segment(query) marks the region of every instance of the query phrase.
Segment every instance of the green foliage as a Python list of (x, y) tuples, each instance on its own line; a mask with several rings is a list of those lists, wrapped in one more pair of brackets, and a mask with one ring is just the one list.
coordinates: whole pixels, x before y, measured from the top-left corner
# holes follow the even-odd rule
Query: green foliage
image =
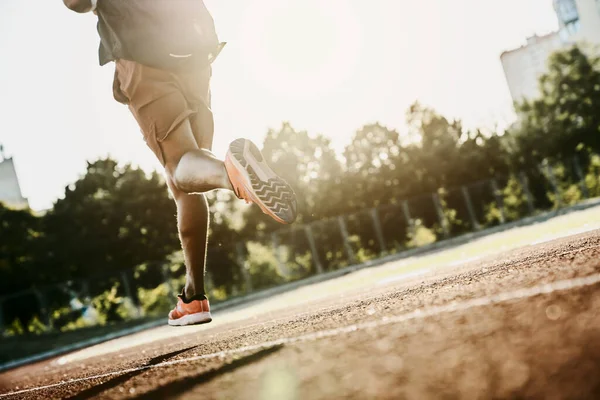
[(12, 320), (14, 321), (5, 329), (4, 334), (9, 337), (12, 336), (16, 336), (26, 334), (41, 334), (49, 331), (49, 328), (42, 323), (36, 314), (25, 327), (19, 319)]
[[(457, 210), (451, 208), (448, 203), (448, 191), (444, 188), (440, 188), (438, 191), (438, 195), (440, 200), (440, 204), (442, 208), (443, 217), (448, 225), (449, 230), (452, 232), (458, 231), (459, 232), (463, 232), (466, 228), (466, 223), (459, 218)], [(443, 233), (441, 228), (439, 233)]]
[(96, 325), (96, 322), (87, 319), (83, 317), (80, 317), (75, 320), (68, 323), (60, 327), (60, 331), (63, 332), (73, 331), (79, 329), (90, 327)]
[(37, 315), (32, 319), (27, 328), (28, 332), (32, 334), (40, 334), (48, 331), (49, 327), (43, 324)]
[(138, 288), (138, 296), (144, 315), (153, 316), (164, 315), (173, 307), (173, 299), (171, 295), (170, 289), (166, 282), (152, 289)]
[(179, 247), (175, 223), (175, 203), (169, 198), (165, 182), (155, 173), (148, 176), (141, 170), (127, 166), (120, 168), (114, 160), (106, 159), (88, 164), (87, 173), (74, 184), (66, 188), (64, 198), (57, 201), (53, 208), (43, 219), (45, 236), (43, 243), (46, 253), (42, 261), (53, 274), (53, 280), (64, 280), (76, 277), (86, 277), (118, 271), (149, 262), (161, 262)]
[(558, 208), (561, 206), (567, 206), (575, 204), (583, 199), (583, 196), (579, 184), (575, 183), (572, 178), (569, 177), (567, 173), (567, 169), (564, 163), (556, 163), (550, 167), (554, 177), (554, 181), (558, 188), (558, 196), (555, 191), (548, 191), (548, 197), (552, 202), (554, 208)]
[[(263, 152), (265, 158), (275, 170), (291, 184), (297, 194), (299, 214), (298, 222), (308, 222), (341, 211), (336, 208), (345, 203), (342, 183), (343, 175), (341, 166), (332, 147), (329, 139), (322, 135), (311, 136), (305, 131), (297, 131), (288, 123), (283, 123), (279, 130), (269, 130), (264, 141)], [(265, 218), (257, 207), (247, 208), (244, 218), (246, 222), (242, 234), (247, 237), (251, 237), (258, 231), (271, 231), (280, 227), (273, 221)]]
[(130, 299), (119, 295), (118, 291), (120, 284), (116, 283), (111, 289), (92, 299), (91, 304), (97, 312), (99, 316), (98, 322), (101, 324), (112, 322), (124, 321), (132, 317), (137, 316), (137, 310)]
[(40, 218), (33, 215), (30, 210), (13, 210), (0, 203), (0, 293), (6, 293), (16, 291), (28, 287), (31, 281), (47, 276), (45, 271), (40, 271), (36, 264), (36, 257), (39, 253)]
[[(265, 158), (295, 189), (299, 202), (299, 223), (312, 223), (319, 258), (327, 271), (349, 264), (335, 217), (347, 214), (350, 242), (358, 262), (379, 256), (379, 244), (366, 210), (379, 207), (388, 252), (431, 244), (445, 233), (430, 196), (437, 193), (452, 236), (473, 230), (461, 187), (467, 184), (476, 216), (484, 227), (519, 219), (531, 213), (519, 176), (521, 170), (527, 174), (533, 207), (538, 211), (573, 204), (588, 196), (600, 196), (600, 78), (600, 59), (575, 46), (550, 57), (548, 71), (540, 80), (541, 96), (516, 105), (520, 120), (509, 132), (487, 132), (464, 129), (460, 120), (450, 120), (429, 107), (415, 102), (406, 112), (408, 130), (402, 133), (378, 123), (366, 124), (355, 132), (339, 158), (326, 135), (311, 135), (286, 123), (268, 132), (263, 145)], [(38, 294), (4, 307), (5, 319), (12, 322), (7, 331), (16, 334), (45, 330), (39, 319), (39, 293), (44, 292), (46, 302), (52, 310), (51, 321), (56, 329), (71, 330), (92, 323), (64, 305), (64, 294), (43, 291), (46, 284), (84, 279), (97, 286), (90, 303), (102, 324), (138, 316), (140, 311), (114, 282), (107, 284), (98, 277), (117, 277), (124, 271), (133, 271), (132, 288), (143, 314), (160, 315), (172, 307), (171, 288), (178, 292), (185, 282), (184, 269), (175, 223), (175, 206), (161, 177), (130, 166), (120, 166), (112, 159), (102, 159), (88, 164), (86, 174), (65, 189), (65, 194), (46, 215), (37, 216), (26, 210), (12, 210), (0, 204), (0, 294), (36, 287)], [(302, 278), (315, 272), (310, 248), (302, 229), (290, 232), (263, 215), (258, 207), (242, 205), (231, 193), (220, 191), (207, 194), (212, 216), (207, 264), (210, 298), (220, 300), (243, 293), (246, 285), (239, 258), (243, 256), (255, 290)], [(410, 204), (414, 227), (407, 223), (401, 205)], [(489, 184), (491, 178), (504, 182), (498, 193), (492, 193)], [(280, 240), (276, 255), (268, 239), (276, 231)], [(169, 286), (156, 265), (169, 264)], [(496, 202), (501, 197), (502, 209)]]
[(548, 63), (548, 73), (542, 76), (540, 80), (541, 96), (536, 99), (525, 101), (516, 106), (521, 118), (521, 123), (511, 134), (515, 148), (511, 158), (520, 165), (534, 165), (541, 162), (546, 158), (559, 156), (568, 157), (575, 155), (579, 146), (584, 145), (597, 153), (600, 149), (600, 57), (587, 55), (579, 46), (574, 46), (570, 49), (553, 54)]
[(592, 154), (590, 157), (590, 161), (584, 181), (589, 193), (590, 197), (596, 197), (600, 196), (600, 156), (596, 154)]
[(8, 337), (14, 336), (23, 335), (26, 331), (23, 325), (19, 319), (15, 318), (5, 329), (3, 333), (3, 335), (7, 336)]
[[(517, 177), (511, 176), (503, 190), (501, 191), (504, 217), (507, 221), (514, 221), (526, 216), (528, 212), (527, 198), (521, 183)], [(501, 212), (497, 203), (492, 203), (487, 207), (486, 218), (486, 223), (491, 224), (495, 224), (501, 222)]]
[(252, 279), (253, 287), (257, 289), (269, 287), (285, 282), (285, 279), (278, 269), (278, 263), (272, 249), (257, 242), (248, 242), (246, 244), (248, 253), (247, 260), (247, 267)]
[(409, 240), (406, 247), (411, 248), (421, 247), (433, 243), (438, 239), (432, 229), (425, 227), (420, 219), (414, 220), (414, 225), (408, 235)]

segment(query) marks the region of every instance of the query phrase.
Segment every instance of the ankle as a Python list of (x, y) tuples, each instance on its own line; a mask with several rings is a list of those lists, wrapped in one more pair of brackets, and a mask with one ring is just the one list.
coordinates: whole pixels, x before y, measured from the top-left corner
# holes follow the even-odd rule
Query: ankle
[(200, 300), (207, 300), (207, 296), (203, 293), (191, 293), (188, 291), (186, 292), (185, 288), (180, 295), (177, 296), (186, 304), (193, 302), (191, 301)]

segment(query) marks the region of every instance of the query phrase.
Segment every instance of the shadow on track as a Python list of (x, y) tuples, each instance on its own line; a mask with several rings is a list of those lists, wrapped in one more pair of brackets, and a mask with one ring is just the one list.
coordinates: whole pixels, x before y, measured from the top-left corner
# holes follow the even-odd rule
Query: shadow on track
[[(130, 372), (116, 377), (98, 385), (85, 390), (73, 396), (68, 398), (68, 400), (82, 400), (91, 398), (100, 394), (105, 391), (116, 387), (126, 382), (130, 379), (146, 371), (146, 369), (141, 369), (139, 370)], [(193, 346), (191, 347), (179, 350), (152, 358), (145, 364), (141, 367), (149, 367), (166, 361), (178, 355), (193, 349), (197, 346)]]
[(191, 388), (200, 384), (206, 383), (220, 376), (233, 371), (238, 368), (245, 366), (262, 359), (280, 350), (284, 345), (277, 345), (257, 352), (233, 361), (218, 368), (207, 371), (197, 375), (179, 379), (161, 387), (135, 397), (136, 400), (145, 399), (162, 399), (174, 397), (185, 392)]

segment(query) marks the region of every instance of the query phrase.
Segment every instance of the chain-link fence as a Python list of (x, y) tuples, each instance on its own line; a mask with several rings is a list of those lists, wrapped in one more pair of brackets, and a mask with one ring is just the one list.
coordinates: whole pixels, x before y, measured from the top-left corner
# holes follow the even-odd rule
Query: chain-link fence
[[(293, 225), (249, 241), (209, 248), (206, 280), (208, 293), (213, 303), (346, 267), (376, 258), (514, 221), (545, 211), (571, 205), (587, 198), (600, 196), (600, 157), (594, 155), (585, 159), (577, 158), (553, 164), (546, 163), (536, 168), (505, 177), (497, 177), (420, 195), (354, 213), (321, 220), (302, 225)], [(185, 269), (181, 261), (172, 263), (144, 265), (120, 272), (36, 288), (0, 297), (0, 331), (7, 335), (54, 330), (71, 330), (86, 326), (130, 319), (163, 316), (172, 305), (173, 297), (184, 283)], [(216, 267), (228, 270), (226, 281), (215, 272)]]

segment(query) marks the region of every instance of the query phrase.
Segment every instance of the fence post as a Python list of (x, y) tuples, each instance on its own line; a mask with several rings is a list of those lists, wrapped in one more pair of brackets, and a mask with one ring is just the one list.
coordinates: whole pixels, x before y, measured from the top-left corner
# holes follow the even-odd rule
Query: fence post
[(380, 253), (385, 253), (386, 251), (386, 247), (385, 243), (378, 210), (377, 208), (371, 208), (370, 213), (374, 228), (380, 248)]
[(129, 298), (135, 307), (137, 315), (139, 318), (142, 314), (141, 306), (138, 303), (134, 298), (133, 294), (127, 273), (127, 271), (122, 271), (120, 272), (123, 285), (123, 287), (125, 292), (125, 296)]
[(271, 243), (276, 260), (279, 271), (283, 273), (284, 275), (288, 275), (286, 268), (283, 261), (282, 261), (281, 257), (278, 234), (274, 231), (271, 235)]
[[(412, 218), (407, 200), (402, 201), (402, 208), (404, 217), (409, 229), (410, 234), (414, 237), (415, 233), (415, 226), (414, 221)], [(402, 242), (403, 241), (407, 238), (402, 238)]]
[(500, 215), (500, 223), (503, 224), (506, 222), (505, 213), (502, 195), (495, 178), (492, 178), (491, 183), (492, 188), (498, 207)]
[(247, 294), (253, 291), (253, 287), (250, 274), (246, 267), (247, 261), (244, 250), (244, 245), (241, 241), (236, 244), (236, 248), (238, 264), (244, 280), (246, 290)]
[(532, 195), (529, 188), (528, 178), (524, 171), (519, 172), (519, 178), (522, 188), (523, 191), (525, 195), (528, 207), (530, 214), (533, 214), (535, 211)]
[(556, 204), (557, 208), (560, 208), (562, 204), (562, 201), (557, 181), (552, 169), (551, 165), (547, 162), (545, 165), (547, 176), (555, 194), (556, 200)]
[(33, 292), (38, 300), (40, 307), (40, 317), (43, 323), (51, 329), (53, 329), (53, 325), (52, 321), (50, 317), (49, 308), (45, 296), (39, 289), (35, 288)]
[(461, 189), (462, 195), (466, 205), (470, 220), (471, 220), (471, 224), (474, 230), (479, 230), (482, 228), (481, 227), (476, 218), (476, 217), (472, 203), (472, 202), (468, 189), (466, 186), (462, 186)]
[(579, 157), (578, 155), (574, 155), (573, 158), (574, 169), (580, 184), (582, 193), (585, 199), (586, 198), (590, 198), (589, 193), (585, 180), (585, 175), (584, 175), (580, 164)]
[(442, 228), (444, 235), (446, 238), (450, 236), (448, 222), (444, 214), (439, 195), (438, 193), (432, 193), (432, 198), (438, 217), (438, 219)]
[(168, 290), (169, 296), (173, 296), (176, 294), (175, 291), (171, 282), (171, 277), (169, 273), (169, 265), (167, 264), (163, 264), (162, 263), (161, 268), (162, 275)]
[(345, 221), (343, 216), (338, 216), (337, 218), (344, 245), (349, 261), (351, 265), (356, 263), (355, 256), (349, 241), (349, 237)]
[(307, 238), (315, 266), (318, 275), (323, 273), (323, 267), (319, 258), (311, 226), (307, 224), (303, 228)]
[(91, 302), (91, 298), (88, 280), (82, 280), (81, 283), (81, 287), (80, 294), (86, 303)]

